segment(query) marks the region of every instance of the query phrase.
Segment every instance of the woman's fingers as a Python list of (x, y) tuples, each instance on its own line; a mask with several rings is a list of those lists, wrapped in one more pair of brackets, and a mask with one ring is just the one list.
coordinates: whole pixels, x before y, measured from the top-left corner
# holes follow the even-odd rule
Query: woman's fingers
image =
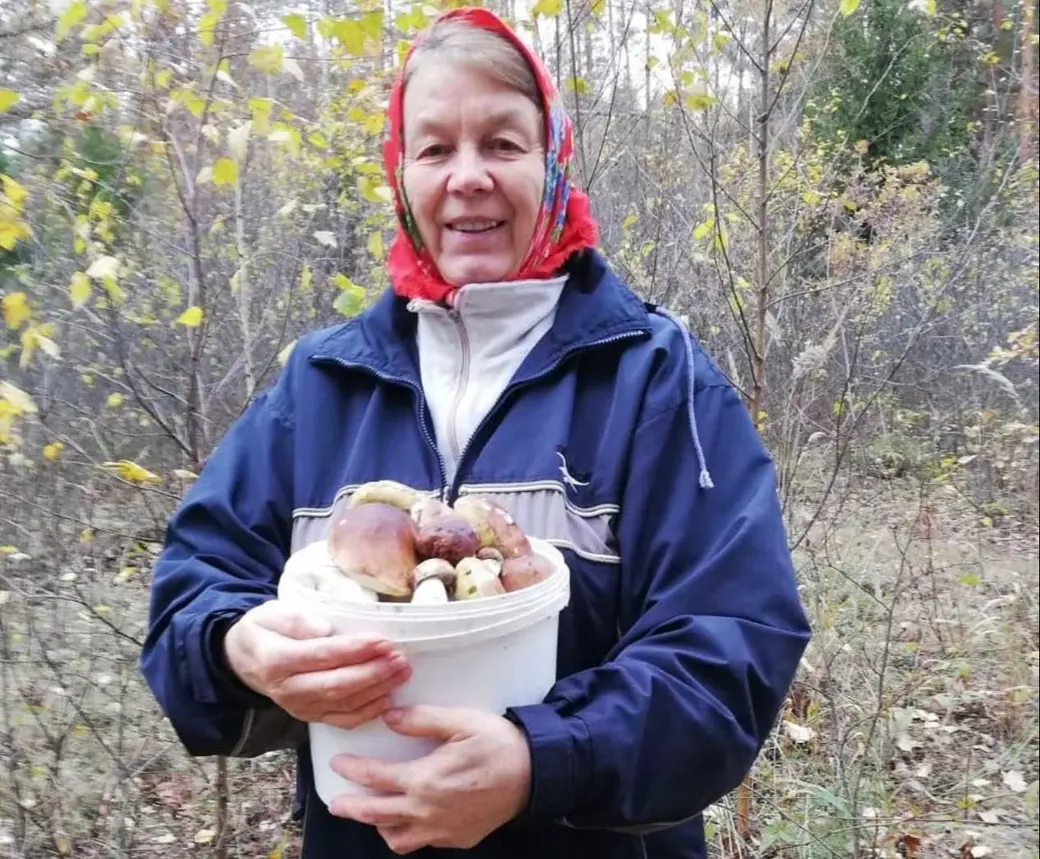
[(322, 714), (314, 721), (340, 728), (350, 730), (379, 717), (391, 707), (392, 703), (388, 696), (383, 696), (356, 709), (346, 712), (334, 711)]
[(410, 668), (403, 656), (384, 657), (358, 665), (351, 665), (326, 671), (309, 672), (291, 676), (278, 685), (277, 700), (288, 709), (303, 713), (337, 713), (347, 715), (360, 715), (357, 711), (368, 708), (377, 699), (385, 696), (410, 677)]

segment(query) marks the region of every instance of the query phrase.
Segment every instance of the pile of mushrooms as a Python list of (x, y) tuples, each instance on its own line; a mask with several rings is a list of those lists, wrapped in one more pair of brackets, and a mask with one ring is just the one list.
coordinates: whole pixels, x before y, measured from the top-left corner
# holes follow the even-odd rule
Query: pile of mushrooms
[(553, 572), (550, 562), (533, 551), (527, 536), (508, 512), (485, 497), (474, 495), (460, 497), (452, 507), (396, 481), (382, 480), (364, 484), (352, 495), (344, 510), (332, 520), (327, 541), (329, 555), (336, 568), (363, 588), (366, 597), (386, 601), (437, 604), (488, 597), (516, 591), (543, 581)]

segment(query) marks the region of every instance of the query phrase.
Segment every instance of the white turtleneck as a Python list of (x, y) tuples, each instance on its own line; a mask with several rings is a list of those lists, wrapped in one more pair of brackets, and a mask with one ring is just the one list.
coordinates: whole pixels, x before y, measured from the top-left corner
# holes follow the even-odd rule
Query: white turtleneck
[(461, 455), (477, 427), (495, 403), (529, 352), (551, 327), (566, 276), (551, 279), (466, 285), (459, 290), (454, 309), (449, 310), (430, 301), (414, 300), (408, 305), (418, 316), (418, 346), (421, 379), (432, 416), (437, 441), (449, 483), (453, 480)]

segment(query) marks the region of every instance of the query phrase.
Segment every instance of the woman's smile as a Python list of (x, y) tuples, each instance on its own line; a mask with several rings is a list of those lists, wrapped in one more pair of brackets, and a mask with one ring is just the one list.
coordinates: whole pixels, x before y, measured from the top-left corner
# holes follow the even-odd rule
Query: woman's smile
[(434, 62), (422, 67), (409, 83), (404, 100), (405, 189), (421, 238), (443, 278), (454, 285), (510, 279), (522, 265), (531, 242), (540, 209), (545, 176), (542, 114), (538, 106), (526, 96), (466, 67)]

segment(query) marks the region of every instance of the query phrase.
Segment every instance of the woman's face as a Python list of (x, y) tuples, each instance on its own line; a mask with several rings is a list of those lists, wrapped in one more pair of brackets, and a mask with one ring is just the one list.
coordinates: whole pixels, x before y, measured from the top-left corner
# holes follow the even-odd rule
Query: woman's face
[(515, 274), (526, 255), (540, 206), (545, 175), (542, 122), (538, 108), (527, 97), (465, 66), (429, 60), (408, 82), (403, 104), (404, 188), (422, 240), (444, 279), (454, 285), (503, 280)]

